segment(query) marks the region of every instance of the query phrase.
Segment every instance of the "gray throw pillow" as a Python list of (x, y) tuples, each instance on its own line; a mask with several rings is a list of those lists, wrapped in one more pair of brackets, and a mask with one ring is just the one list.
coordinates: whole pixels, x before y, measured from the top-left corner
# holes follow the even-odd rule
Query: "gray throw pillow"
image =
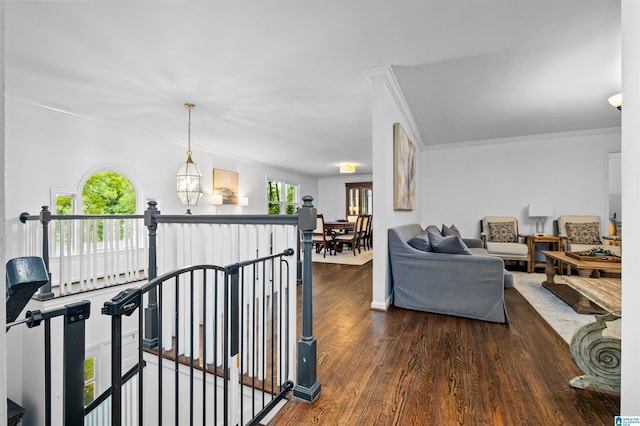
[(435, 225), (430, 225), (422, 232), (431, 231), (440, 234), (441, 232), (439, 228)]
[(442, 233), (441, 231), (442, 236), (453, 236), (462, 237), (460, 232), (454, 224), (453, 224), (449, 227), (443, 224), (442, 227)]
[(422, 233), (414, 237), (407, 242), (410, 246), (418, 250), (427, 252), (431, 252), (432, 248), (430, 242), (429, 237), (426, 231), (423, 231)]
[(459, 237), (455, 236), (448, 236), (444, 237), (434, 232), (428, 231), (431, 247), (434, 252), (444, 253), (451, 254), (460, 254), (471, 255), (472, 253), (463, 241)]

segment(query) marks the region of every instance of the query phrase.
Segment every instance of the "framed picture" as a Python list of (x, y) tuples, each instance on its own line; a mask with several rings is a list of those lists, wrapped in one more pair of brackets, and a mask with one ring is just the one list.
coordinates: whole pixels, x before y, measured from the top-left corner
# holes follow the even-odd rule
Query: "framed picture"
[(239, 176), (237, 172), (230, 171), (219, 169), (213, 169), (213, 193), (222, 195), (222, 204), (238, 204), (238, 188)]
[(394, 123), (394, 210), (415, 210), (416, 165), (416, 147), (414, 143), (405, 132), (399, 123)]

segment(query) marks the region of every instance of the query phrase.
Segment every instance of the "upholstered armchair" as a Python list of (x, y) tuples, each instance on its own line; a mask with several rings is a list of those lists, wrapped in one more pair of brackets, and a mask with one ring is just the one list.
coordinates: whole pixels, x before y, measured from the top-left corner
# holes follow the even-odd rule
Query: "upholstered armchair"
[(490, 255), (502, 258), (504, 260), (521, 261), (525, 262), (528, 271), (530, 259), (528, 246), (518, 232), (518, 223), (517, 218), (506, 216), (486, 216), (480, 221), (481, 237), (484, 247)]
[(559, 217), (554, 222), (554, 230), (557, 236), (559, 236), (564, 250), (573, 252), (589, 250), (596, 247), (602, 247), (619, 256), (621, 255), (621, 247), (612, 245), (608, 240), (602, 240), (600, 233), (600, 218), (597, 216), (581, 215), (564, 215)]

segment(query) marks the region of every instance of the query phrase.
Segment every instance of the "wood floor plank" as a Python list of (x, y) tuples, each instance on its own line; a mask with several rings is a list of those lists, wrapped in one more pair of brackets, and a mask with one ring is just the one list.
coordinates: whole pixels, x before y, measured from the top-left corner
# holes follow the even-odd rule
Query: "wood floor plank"
[(382, 312), (370, 310), (372, 273), (371, 263), (363, 266), (351, 266), (315, 263), (313, 267), (314, 335), (317, 341), (318, 359), (317, 374), (323, 390), (315, 404), (291, 400), (269, 424), (274, 425), (408, 425), (412, 424), (521, 425), (565, 424), (570, 425), (609, 425), (620, 410), (619, 396), (596, 390), (571, 389), (567, 381), (581, 373), (571, 357), (568, 346), (515, 289), (505, 290), (505, 298), (511, 322), (507, 325), (395, 308)]

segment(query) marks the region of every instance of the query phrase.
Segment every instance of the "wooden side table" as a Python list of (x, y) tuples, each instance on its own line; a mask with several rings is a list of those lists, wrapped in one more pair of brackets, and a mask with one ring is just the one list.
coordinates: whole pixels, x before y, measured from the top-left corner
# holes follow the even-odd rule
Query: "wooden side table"
[(528, 273), (532, 273), (536, 267), (546, 268), (546, 261), (536, 261), (536, 244), (543, 243), (547, 244), (548, 246), (547, 250), (556, 251), (561, 249), (560, 241), (560, 237), (556, 236), (540, 235), (525, 235), (525, 241), (528, 246), (529, 252)]

